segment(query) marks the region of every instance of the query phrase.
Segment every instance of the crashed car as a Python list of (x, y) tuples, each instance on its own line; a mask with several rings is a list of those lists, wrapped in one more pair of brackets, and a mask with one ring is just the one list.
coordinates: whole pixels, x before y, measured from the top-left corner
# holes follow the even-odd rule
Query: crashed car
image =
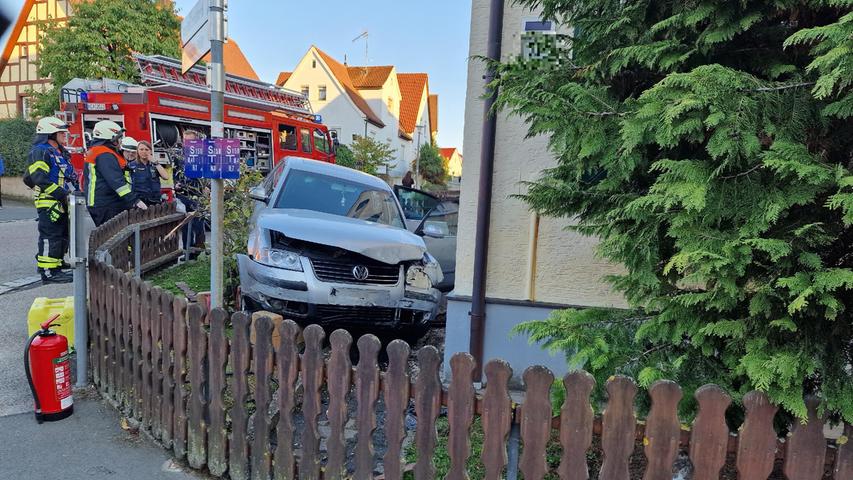
[(443, 281), (440, 264), (428, 253), (423, 238), (408, 231), (400, 205), (391, 188), (381, 179), (349, 168), (311, 160), (289, 157), (281, 161), (262, 184), (251, 191), (250, 196), (256, 201), (255, 212), (251, 220), (247, 253), (238, 257), (242, 296), (245, 308), (269, 310), (294, 320), (336, 326), (422, 331), (437, 314), (441, 293), (434, 287)]

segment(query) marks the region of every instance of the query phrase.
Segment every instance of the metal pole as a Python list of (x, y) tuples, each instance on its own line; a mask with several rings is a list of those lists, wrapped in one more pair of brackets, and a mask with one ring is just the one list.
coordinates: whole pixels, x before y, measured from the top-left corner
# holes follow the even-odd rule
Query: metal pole
[[(225, 8), (226, 0), (210, 0), (211, 56), (210, 70), (211, 84), (211, 139), (224, 138), (224, 106), (225, 72), (223, 62), (223, 49), (225, 38)], [(223, 180), (214, 178), (211, 182), (211, 282), (211, 308), (221, 308), (223, 304), (223, 241), (224, 201), (224, 191)]]
[(72, 263), (74, 267), (73, 274), (74, 300), (74, 327), (76, 359), (76, 387), (85, 387), (88, 383), (88, 322), (87, 299), (87, 271), (86, 262), (87, 250), (86, 208), (84, 195), (78, 191), (72, 194), (69, 208), (72, 248), (70, 254)]

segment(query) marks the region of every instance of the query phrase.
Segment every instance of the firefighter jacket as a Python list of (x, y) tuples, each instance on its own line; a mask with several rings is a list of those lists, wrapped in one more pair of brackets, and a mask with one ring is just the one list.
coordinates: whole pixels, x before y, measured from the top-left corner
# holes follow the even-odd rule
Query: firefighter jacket
[(134, 161), (128, 163), (128, 168), (131, 174), (132, 186), (134, 192), (139, 198), (148, 203), (160, 203), (161, 195), (161, 187), (160, 176), (154, 164), (150, 163), (144, 163), (140, 161)]
[(35, 192), (35, 205), (37, 209), (57, 207), (61, 212), (65, 210), (65, 201), (69, 193), (78, 188), (77, 177), (72, 166), (57, 148), (48, 143), (46, 137), (36, 141), (30, 153), (26, 182), (31, 185)]
[(137, 195), (132, 192), (126, 160), (112, 148), (106, 145), (107, 141), (94, 142), (86, 154), (84, 166), (84, 182), (88, 207), (108, 207), (113, 206), (123, 208), (130, 208), (138, 201)]

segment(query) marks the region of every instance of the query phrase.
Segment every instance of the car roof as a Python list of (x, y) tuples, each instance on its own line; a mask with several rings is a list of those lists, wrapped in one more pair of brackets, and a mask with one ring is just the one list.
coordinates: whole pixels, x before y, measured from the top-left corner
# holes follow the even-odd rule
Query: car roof
[(287, 168), (310, 172), (334, 177), (363, 184), (385, 191), (392, 191), (391, 187), (384, 181), (379, 178), (357, 170), (342, 166), (320, 161), (296, 157), (287, 157), (286, 162)]

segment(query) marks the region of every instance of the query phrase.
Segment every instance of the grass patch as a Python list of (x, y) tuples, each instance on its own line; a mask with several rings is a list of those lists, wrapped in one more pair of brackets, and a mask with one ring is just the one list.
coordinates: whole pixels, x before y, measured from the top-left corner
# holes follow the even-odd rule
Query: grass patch
[(169, 291), (174, 294), (184, 296), (183, 291), (177, 287), (177, 283), (182, 282), (187, 284), (194, 292), (210, 291), (210, 263), (209, 259), (206, 255), (202, 255), (196, 260), (165, 269), (160, 271), (146, 279), (150, 283)]

